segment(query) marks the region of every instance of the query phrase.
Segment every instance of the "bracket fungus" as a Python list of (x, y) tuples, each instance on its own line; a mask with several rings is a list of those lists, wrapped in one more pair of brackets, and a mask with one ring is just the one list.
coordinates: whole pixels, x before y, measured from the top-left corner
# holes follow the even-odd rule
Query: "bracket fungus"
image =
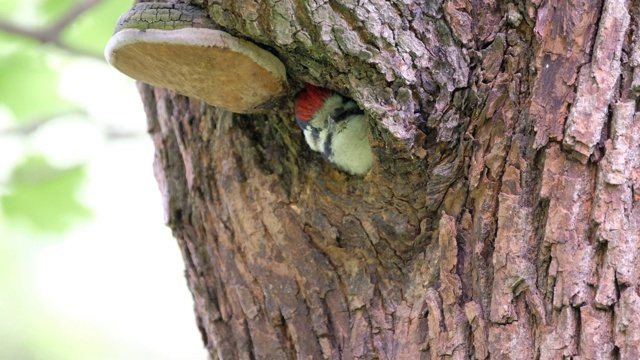
[(199, 99), (211, 105), (239, 113), (258, 112), (268, 107), (273, 100), (284, 95), (287, 85), (286, 71), (283, 64), (276, 56), (252, 43), (217, 29), (201, 8), (189, 5), (157, 3), (142, 3), (136, 5), (119, 19), (114, 34), (105, 47), (105, 57), (112, 66), (128, 76), (155, 86), (171, 89), (181, 94)]

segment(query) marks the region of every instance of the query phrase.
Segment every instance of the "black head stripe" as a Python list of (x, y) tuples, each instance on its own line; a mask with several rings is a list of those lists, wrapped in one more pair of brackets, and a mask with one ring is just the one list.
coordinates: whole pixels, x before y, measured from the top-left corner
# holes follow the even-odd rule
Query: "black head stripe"
[(333, 154), (332, 149), (333, 136), (333, 132), (329, 132), (325, 142), (324, 145), (323, 154), (325, 158), (329, 159), (331, 158)]
[(333, 112), (331, 117), (335, 120), (334, 121), (338, 122), (342, 121), (351, 116), (356, 115), (362, 115), (365, 113), (358, 107), (356, 106), (346, 109), (343, 107), (341, 107), (337, 109)]
[(311, 134), (312, 136), (316, 143), (317, 143), (320, 138), (320, 133), (317, 129), (313, 128), (312, 127)]

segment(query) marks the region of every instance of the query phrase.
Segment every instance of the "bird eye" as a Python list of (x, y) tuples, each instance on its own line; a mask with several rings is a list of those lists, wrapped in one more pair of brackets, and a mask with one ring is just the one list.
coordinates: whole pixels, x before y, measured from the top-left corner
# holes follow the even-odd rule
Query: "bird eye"
[(342, 107), (337, 107), (330, 115), (332, 119), (333, 119), (337, 122), (341, 120), (342, 120), (344, 114), (346, 110)]

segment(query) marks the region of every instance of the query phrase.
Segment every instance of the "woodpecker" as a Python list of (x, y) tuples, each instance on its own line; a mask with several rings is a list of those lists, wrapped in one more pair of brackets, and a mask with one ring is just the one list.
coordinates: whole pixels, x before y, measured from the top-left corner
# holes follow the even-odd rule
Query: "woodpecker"
[(363, 112), (353, 100), (345, 97), (331, 90), (308, 84), (295, 98), (295, 117), (298, 124), (304, 133), (305, 139), (311, 149), (320, 153), (328, 160), (334, 164), (340, 169), (350, 174), (364, 176), (371, 169), (373, 157), (368, 137), (368, 126)]

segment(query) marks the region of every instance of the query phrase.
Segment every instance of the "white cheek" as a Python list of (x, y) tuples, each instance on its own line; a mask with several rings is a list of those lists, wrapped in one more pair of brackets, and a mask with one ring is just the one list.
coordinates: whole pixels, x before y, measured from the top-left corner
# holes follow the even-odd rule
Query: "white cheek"
[(310, 148), (315, 151), (319, 151), (317, 147), (317, 145), (315, 137), (313, 135), (312, 131), (308, 130), (305, 130), (304, 133), (305, 139)]

